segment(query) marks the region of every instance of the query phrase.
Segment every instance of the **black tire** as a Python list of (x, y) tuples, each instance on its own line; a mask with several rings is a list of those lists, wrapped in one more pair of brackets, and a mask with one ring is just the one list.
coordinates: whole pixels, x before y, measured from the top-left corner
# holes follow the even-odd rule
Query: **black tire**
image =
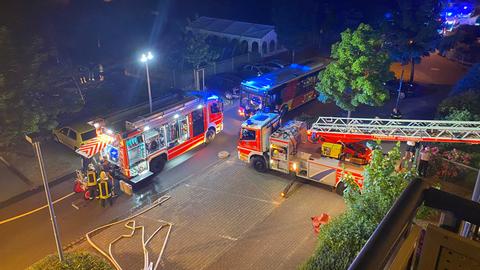
[(343, 196), (345, 188), (346, 188), (344, 182), (340, 181), (342, 182), (339, 182), (335, 190), (338, 195)]
[(210, 144), (214, 139), (216, 135), (215, 129), (213, 128), (209, 128), (205, 136), (205, 144)]
[(251, 158), (251, 164), (254, 169), (259, 172), (263, 173), (267, 171), (267, 165), (264, 157), (256, 156)]
[(163, 155), (162, 155), (153, 159), (150, 163), (150, 171), (156, 174), (160, 173), (163, 169), (167, 161), (165, 156)]

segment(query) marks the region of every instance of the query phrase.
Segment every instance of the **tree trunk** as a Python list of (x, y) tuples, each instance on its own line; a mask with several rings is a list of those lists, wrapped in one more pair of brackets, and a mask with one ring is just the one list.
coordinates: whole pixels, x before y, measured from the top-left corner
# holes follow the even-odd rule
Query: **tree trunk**
[(409, 83), (412, 84), (414, 80), (414, 74), (415, 62), (413, 58), (411, 60), (411, 69)]

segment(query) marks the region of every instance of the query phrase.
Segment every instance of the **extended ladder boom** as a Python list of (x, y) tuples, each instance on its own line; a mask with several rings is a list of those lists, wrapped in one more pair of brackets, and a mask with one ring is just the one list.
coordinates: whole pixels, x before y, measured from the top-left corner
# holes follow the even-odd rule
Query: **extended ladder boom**
[(346, 142), (351, 141), (374, 140), (401, 141), (445, 142), (454, 143), (461, 143), (480, 144), (480, 122), (468, 121), (457, 121), (423, 120), (394, 119), (350, 118), (328, 117), (319, 117), (317, 121), (312, 126), (310, 131), (322, 137), (337, 139)]

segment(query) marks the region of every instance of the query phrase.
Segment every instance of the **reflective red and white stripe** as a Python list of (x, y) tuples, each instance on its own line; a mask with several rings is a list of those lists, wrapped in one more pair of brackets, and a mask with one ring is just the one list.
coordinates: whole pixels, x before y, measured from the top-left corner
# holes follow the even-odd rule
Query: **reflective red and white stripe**
[(90, 158), (98, 153), (104, 149), (108, 144), (111, 140), (107, 138), (107, 139), (103, 137), (100, 134), (100, 136), (88, 141), (86, 143), (76, 150), (77, 153), (85, 157)]

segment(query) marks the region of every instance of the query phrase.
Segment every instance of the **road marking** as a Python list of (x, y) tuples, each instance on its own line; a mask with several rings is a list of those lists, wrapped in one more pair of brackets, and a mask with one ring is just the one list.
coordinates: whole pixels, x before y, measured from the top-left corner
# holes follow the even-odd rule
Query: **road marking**
[[(26, 216), (32, 214), (48, 207), (48, 205), (44, 205), (44, 206), (34, 209), (30, 211), (13, 217), (0, 221), (0, 225), (13, 221)], [(63, 200), (75, 194), (75, 192), (72, 192), (54, 201), (53, 204), (54, 204)]]
[(79, 207), (77, 206), (72, 202), (71, 205), (73, 207), (77, 210), (79, 210)]
[(233, 241), (237, 241), (239, 239), (237, 238), (236, 238), (224, 235), (219, 235), (219, 237)]

